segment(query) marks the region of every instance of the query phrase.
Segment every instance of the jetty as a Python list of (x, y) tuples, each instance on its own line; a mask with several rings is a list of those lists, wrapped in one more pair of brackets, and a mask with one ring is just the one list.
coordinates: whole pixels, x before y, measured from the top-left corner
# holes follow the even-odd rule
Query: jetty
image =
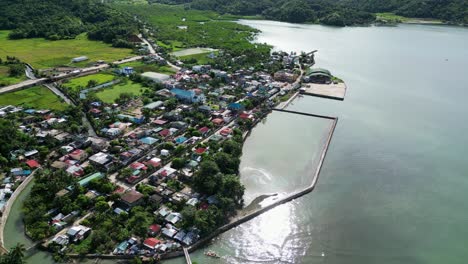
[(186, 247), (183, 248), (185, 259), (187, 264), (192, 264), (192, 262), (188, 251)]
[(346, 83), (342, 82), (338, 82), (340, 83), (321, 84), (317, 83), (308, 83), (303, 85), (300, 90), (302, 94), (319, 97), (343, 101), (345, 97), (347, 89)]

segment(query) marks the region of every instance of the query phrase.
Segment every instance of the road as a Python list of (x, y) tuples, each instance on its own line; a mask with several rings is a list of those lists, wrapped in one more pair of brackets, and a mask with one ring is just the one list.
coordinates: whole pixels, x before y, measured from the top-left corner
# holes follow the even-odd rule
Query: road
[[(160, 55), (156, 53), (156, 51), (153, 46), (147, 39), (143, 38), (141, 34), (139, 36), (142, 40), (148, 47), (150, 54), (156, 55), (160, 56)], [(175, 70), (178, 71), (182, 70), (181, 69), (181, 67), (179, 67), (171, 63), (172, 62), (167, 61), (167, 64)]]
[[(8, 86), (0, 88), (0, 94), (1, 94), (18, 90), (32, 86), (41, 84), (48, 81), (54, 81), (62, 79), (79, 75), (85, 75), (93, 73), (110, 67), (110, 64), (101, 64), (101, 65), (84, 68), (77, 71), (73, 71), (68, 73), (63, 73), (53, 77), (54, 78), (46, 78), (32, 79)], [(137, 56), (113, 62), (112, 64), (121, 64), (138, 60), (140, 60), (144, 57), (140, 56)], [(35, 78), (34, 74), (26, 71), (27, 78), (34, 77)]]
[[(44, 84), (44, 86), (48, 88), (50, 90), (55, 94), (61, 98), (68, 104), (73, 105), (71, 106), (76, 106), (71, 99), (64, 94), (52, 83), (53, 84)], [(85, 114), (83, 113), (82, 121), (83, 125), (87, 127), (88, 129), (88, 136), (97, 137), (97, 134), (94, 129), (90, 122), (87, 118)]]

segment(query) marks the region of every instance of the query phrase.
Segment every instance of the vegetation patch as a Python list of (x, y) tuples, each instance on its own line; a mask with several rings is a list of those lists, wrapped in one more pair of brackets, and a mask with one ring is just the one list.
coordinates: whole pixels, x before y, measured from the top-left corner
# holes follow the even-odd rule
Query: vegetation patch
[(23, 74), (19, 76), (11, 76), (10, 71), (10, 67), (4, 65), (0, 65), (0, 87), (5, 86), (21, 82), (21, 81), (26, 80), (26, 76)]
[(176, 71), (171, 67), (167, 65), (147, 64), (143, 62), (139, 61), (136, 61), (127, 63), (119, 65), (121, 68), (126, 67), (133, 67), (135, 72), (139, 73), (148, 72), (156, 72), (171, 75), (175, 73)]
[(256, 60), (262, 56), (269, 55), (270, 49), (269, 45), (254, 44), (250, 42), (258, 31), (248, 26), (243, 25), (230, 21), (226, 21), (226, 17), (212, 11), (205, 11), (190, 9), (185, 9), (181, 5), (174, 6), (158, 4), (144, 5), (130, 5), (118, 4), (118, 8), (132, 13), (138, 15), (153, 25), (156, 34), (160, 43), (164, 43), (163, 48), (170, 48), (168, 52), (177, 51), (173, 47), (182, 48), (208, 47), (219, 49), (224, 49), (234, 56), (239, 56), (244, 55), (252, 61)]
[(45, 87), (39, 86), (34, 86), (26, 89), (0, 95), (0, 105), (12, 105), (21, 106), (25, 108), (44, 109), (60, 110), (64, 110), (67, 106), (61, 99)]
[(115, 76), (110, 74), (103, 73), (99, 73), (97, 74), (89, 75), (72, 79), (69, 80), (63, 83), (63, 87), (70, 89), (74, 91), (79, 91), (83, 88), (88, 88), (92, 87), (109, 82), (115, 79)]
[[(213, 52), (209, 52), (207, 53), (202, 53), (190, 55), (183, 56), (179, 57), (181, 60), (190, 64), (192, 63), (197, 64), (209, 64), (214, 62), (214, 60), (208, 56)], [(217, 52), (214, 53), (217, 54)]]
[(102, 60), (109, 62), (115, 61), (131, 55), (131, 49), (123, 48), (115, 48), (108, 44), (98, 41), (89, 41), (85, 33), (78, 35), (75, 39), (52, 41), (41, 38), (24, 39), (16, 40), (11, 40), (7, 37), (10, 31), (0, 31), (0, 57), (13, 56), (18, 58), (22, 61), (28, 62), (34, 67), (40, 69), (54, 67), (62, 65), (72, 65), (71, 60), (76, 57), (83, 56), (88, 56), (89, 62), (93, 61)]
[(144, 90), (143, 86), (141, 84), (128, 80), (128, 81), (120, 83), (109, 88), (105, 88), (95, 94), (97, 98), (106, 103), (113, 103), (117, 101), (115, 100), (119, 98), (123, 95), (134, 96), (138, 96), (142, 94)]

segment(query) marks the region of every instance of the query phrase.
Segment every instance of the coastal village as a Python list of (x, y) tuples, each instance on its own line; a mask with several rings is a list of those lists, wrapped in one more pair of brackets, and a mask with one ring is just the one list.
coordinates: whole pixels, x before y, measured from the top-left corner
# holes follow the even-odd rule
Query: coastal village
[[(193, 245), (218, 226), (229, 221), (243, 205), (242, 201), (243, 187), (232, 191), (227, 181), (224, 191), (234, 193), (229, 197), (220, 195), (208, 181), (200, 180), (223, 173), (225, 179), (231, 174), (238, 178), (238, 167), (243, 141), (251, 129), (279, 104), (283, 104), (299, 93), (307, 93), (315, 85), (341, 85), (327, 70), (310, 68), (314, 63), (314, 53), (304, 54), (273, 52), (263, 69), (250, 68), (216, 68), (209, 64), (198, 64), (179, 60), (173, 56), (160, 56), (158, 44), (134, 35), (132, 39), (137, 46), (138, 60), (117, 64), (101, 61), (89, 62), (87, 57), (75, 57), (71, 63), (83, 63), (96, 68), (90, 73), (67, 67), (46, 70), (41, 75), (56, 81), (50, 85), (75, 106), (75, 111), (61, 111), (6, 105), (0, 107), (0, 117), (13, 120), (18, 124), (17, 129), (35, 139), (34, 148), (12, 150), (10, 158), (17, 161), (17, 166), (3, 171), (0, 193), (0, 210), (4, 212), (9, 199), (24, 180), (33, 177), (45, 184), (57, 185), (46, 210), (26, 232), (37, 241), (39, 246), (55, 253), (57, 258), (95, 253), (112, 256), (140, 256), (145, 259), (158, 260)], [(105, 97), (98, 96), (122, 85), (127, 85), (120, 93)], [(209, 59), (224, 58), (222, 50), (204, 55)], [(141, 70), (165, 68), (165, 73)], [(127, 93), (126, 87), (136, 87), (135, 93)], [(224, 184), (221, 178), (218, 183)]]

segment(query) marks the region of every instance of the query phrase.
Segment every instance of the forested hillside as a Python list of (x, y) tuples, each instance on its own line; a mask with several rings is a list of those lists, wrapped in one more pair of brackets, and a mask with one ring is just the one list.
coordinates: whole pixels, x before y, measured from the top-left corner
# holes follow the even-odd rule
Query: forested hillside
[(10, 35), (11, 39), (42, 37), (53, 40), (72, 38), (83, 32), (88, 32), (89, 39), (102, 40), (120, 47), (127, 46), (126, 38), (129, 33), (133, 33), (137, 31), (137, 27), (133, 21), (131, 16), (117, 11), (108, 6), (93, 0), (20, 0), (2, 0), (0, 3), (0, 29), (6, 29), (13, 30)]
[(399, 15), (410, 17), (439, 19), (445, 21), (460, 24), (468, 24), (468, 0), (258, 0), (254, 1), (242, 0), (150, 0), (150, 2), (154, 2), (170, 4), (186, 4), (192, 8), (204, 10), (214, 10), (221, 13), (229, 13), (239, 15), (262, 15), (269, 19), (292, 22), (312, 22), (339, 26), (370, 23), (374, 21), (375, 17), (374, 13), (381, 12), (393, 12)]
[(459, 24), (468, 24), (468, 0), (340, 0), (343, 5), (352, 7), (369, 12), (393, 12), (401, 16), (421, 18), (431, 18)]
[(258, 0), (254, 1), (244, 0), (150, 0), (150, 2), (154, 2), (170, 4), (187, 4), (191, 8), (203, 10), (213, 10), (222, 13), (228, 13), (236, 15), (261, 15), (269, 19), (276, 20), (299, 23), (307, 22), (320, 23), (331, 25), (343, 26), (347, 25), (366, 24), (375, 20), (375, 15), (368, 12), (360, 11), (356, 9), (340, 5), (328, 0)]

